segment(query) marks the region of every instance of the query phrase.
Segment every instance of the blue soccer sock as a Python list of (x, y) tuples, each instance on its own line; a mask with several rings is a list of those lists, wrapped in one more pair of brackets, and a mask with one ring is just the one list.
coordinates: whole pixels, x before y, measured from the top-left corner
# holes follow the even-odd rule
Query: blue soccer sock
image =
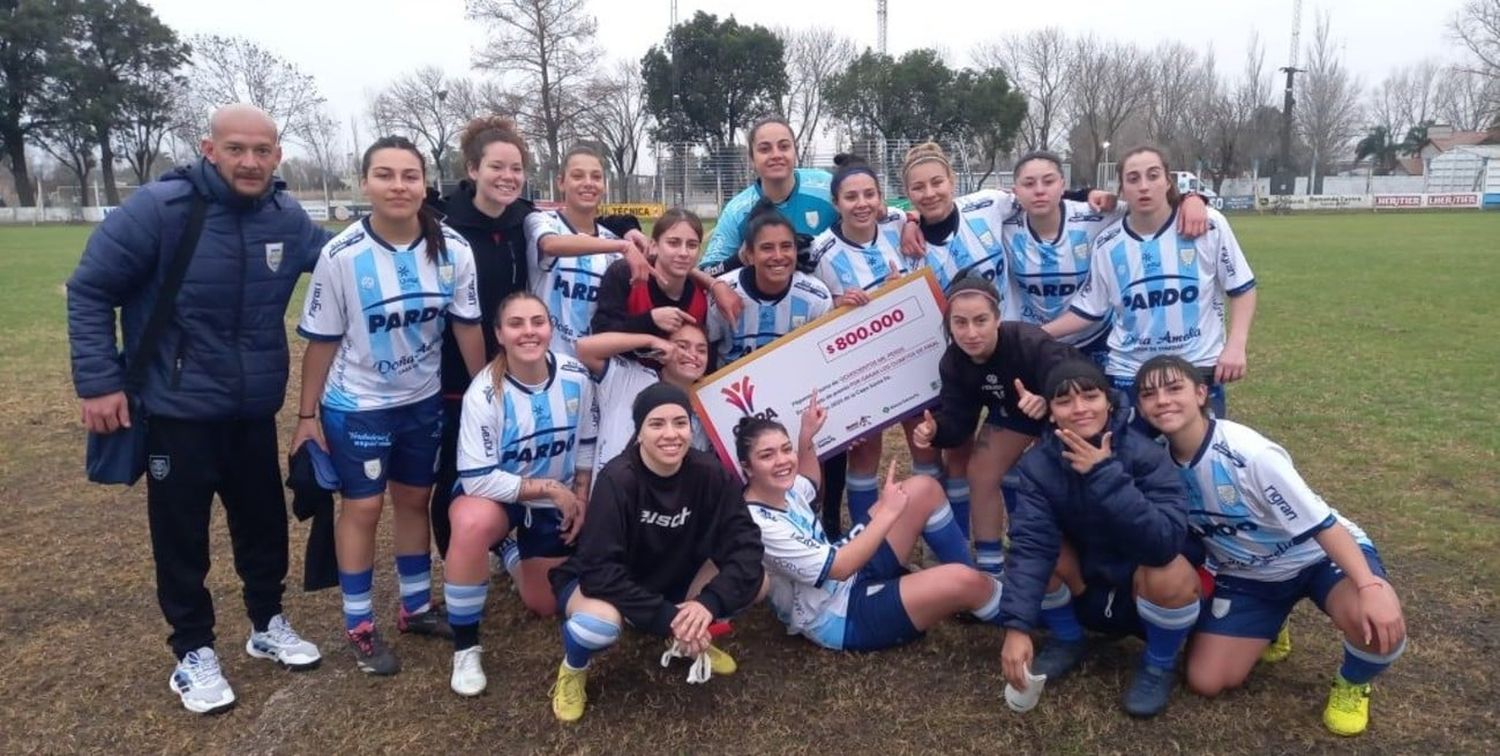
[(913, 477), (918, 475), (930, 477), (940, 482), (943, 480), (942, 468), (937, 463), (914, 463), (912, 469)]
[(1000, 582), (992, 578), (993, 590), (990, 597), (983, 605), (972, 612), (974, 616), (982, 621), (998, 625), (1000, 624), (1000, 606), (1002, 595), (1002, 586)]
[(961, 564), (968, 566), (974, 566), (969, 550), (968, 540), (957, 524), (950, 505), (945, 502), (933, 510), (925, 522), (922, 535), (924, 540), (941, 562)]
[(850, 473), (846, 479), (846, 484), (848, 507), (852, 524), (868, 523), (870, 510), (878, 499), (878, 479), (873, 475), (866, 475)]
[(1172, 669), (1175, 665), (1178, 653), (1199, 618), (1200, 602), (1195, 600), (1183, 607), (1173, 608), (1162, 607), (1142, 597), (1136, 597), (1137, 612), (1145, 625), (1146, 643), (1145, 660), (1151, 666), (1163, 669)]
[(478, 629), (487, 597), (488, 581), (475, 585), (464, 585), (448, 582), (444, 582), (444, 596), (448, 622), (454, 633), (454, 647), (456, 652), (478, 645)]
[(1082, 641), (1084, 637), (1083, 629), (1072, 606), (1073, 595), (1065, 583), (1057, 589), (1046, 594), (1041, 604), (1041, 621), (1049, 630), (1053, 639), (1065, 643), (1077, 643)]
[(1338, 673), (1343, 680), (1352, 684), (1361, 685), (1369, 682), (1384, 671), (1402, 655), (1406, 647), (1405, 638), (1391, 653), (1383, 655), (1359, 649), (1350, 644), (1346, 639), (1344, 643), (1344, 657)]
[(521, 579), (520, 565), (521, 557), (517, 541), (512, 537), (508, 536), (500, 542), (498, 548), (502, 565), (505, 570), (519, 590)]
[(418, 614), (431, 608), (431, 554), (425, 552), (420, 554), (400, 555), (395, 556), (395, 564), (400, 590), (401, 607), (408, 614)]
[(997, 578), (1003, 575), (1004, 567), (1004, 553), (1002, 540), (993, 541), (975, 541), (976, 565), (979, 569)]
[(583, 669), (587, 667), (592, 654), (605, 649), (614, 644), (620, 636), (620, 625), (584, 612), (577, 612), (563, 624), (562, 632), (565, 655), (565, 662), (571, 669)]
[(350, 573), (339, 571), (339, 580), (342, 598), (346, 630), (352, 630), (363, 622), (373, 622), (374, 618), (372, 599), (373, 567), (360, 572)]
[(962, 477), (951, 477), (944, 482), (945, 494), (953, 513), (955, 521), (966, 538), (970, 535), (970, 490), (967, 479)]

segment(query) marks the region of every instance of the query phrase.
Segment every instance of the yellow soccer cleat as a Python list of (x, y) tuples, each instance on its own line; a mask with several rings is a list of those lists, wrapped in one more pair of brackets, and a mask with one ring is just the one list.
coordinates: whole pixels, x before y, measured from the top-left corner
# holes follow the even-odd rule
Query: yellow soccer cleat
[(1369, 718), (1369, 700), (1371, 688), (1370, 684), (1353, 684), (1336, 675), (1323, 716), (1325, 726), (1334, 734), (1347, 737), (1359, 735), (1367, 729)]
[(557, 679), (551, 691), (554, 715), (562, 722), (575, 722), (583, 716), (587, 702), (586, 689), (587, 669), (577, 670), (569, 668), (565, 661), (559, 668)]
[(714, 675), (726, 676), (734, 674), (737, 670), (737, 663), (729, 654), (715, 646), (709, 645), (707, 652), (709, 657), (711, 670)]
[(1289, 627), (1289, 623), (1284, 623), (1274, 641), (1261, 652), (1260, 661), (1273, 664), (1281, 662), (1288, 658), (1292, 650), (1292, 644)]

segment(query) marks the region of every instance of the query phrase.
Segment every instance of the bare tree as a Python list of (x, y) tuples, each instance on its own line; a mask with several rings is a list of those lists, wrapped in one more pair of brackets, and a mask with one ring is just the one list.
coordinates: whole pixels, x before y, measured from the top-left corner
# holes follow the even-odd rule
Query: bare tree
[(1429, 122), (1435, 116), (1439, 77), (1443, 70), (1437, 62), (1429, 59), (1408, 67), (1402, 67), (1392, 71), (1380, 85), (1372, 88), (1369, 101), (1368, 114), (1374, 125), (1384, 126), (1398, 140), (1413, 128)]
[(1148, 140), (1167, 151), (1171, 164), (1187, 166), (1195, 160), (1205, 140), (1206, 114), (1212, 99), (1216, 79), (1212, 54), (1204, 56), (1178, 42), (1162, 42), (1146, 59), (1147, 66), (1141, 86), (1151, 92), (1144, 102), (1143, 113)]
[(1065, 112), (1071, 92), (1069, 74), (1074, 47), (1064, 31), (1056, 27), (1048, 27), (1038, 31), (1007, 37), (997, 42), (980, 43), (971, 53), (971, 60), (981, 69), (996, 67), (1003, 68), (1014, 84), (1027, 98), (1028, 107), (1019, 138), (1019, 145), (1023, 150), (1055, 149), (1063, 137)]
[(315, 80), (292, 63), (275, 53), (245, 38), (214, 35), (198, 35), (189, 39), (193, 49), (192, 65), (189, 69), (189, 107), (197, 122), (204, 123), (212, 110), (222, 105), (239, 102), (249, 103), (264, 110), (278, 123), (282, 135), (297, 140), (304, 138), (311, 122), (325, 101), (319, 93)]
[(1103, 159), (1103, 143), (1112, 141), (1125, 122), (1139, 112), (1151, 92), (1141, 85), (1141, 78), (1147, 64), (1145, 55), (1134, 45), (1117, 42), (1103, 42), (1089, 35), (1075, 40), (1068, 75), (1072, 82), (1068, 108), (1089, 142), (1088, 164), (1097, 167)]
[(1473, 58), (1465, 67), (1492, 80), (1500, 79), (1500, 0), (1468, 0), (1463, 7), (1455, 16), (1450, 25), (1451, 34), (1468, 49)]
[(62, 117), (36, 132), (41, 138), (36, 142), (46, 152), (67, 168), (79, 185), (79, 207), (87, 207), (92, 205), (89, 182), (92, 172), (99, 164), (96, 148), (96, 138), (90, 125), (75, 113), (66, 113), (67, 117)]
[(1224, 179), (1242, 172), (1248, 161), (1258, 156), (1251, 153), (1255, 143), (1254, 132), (1257, 116), (1267, 111), (1271, 94), (1270, 80), (1266, 73), (1264, 48), (1256, 34), (1252, 33), (1240, 77), (1237, 82), (1216, 82), (1209, 136), (1206, 152), (1211, 166), (1216, 192), (1221, 187)]
[(186, 79), (174, 73), (163, 71), (152, 71), (141, 81), (134, 84), (131, 94), (124, 99), (124, 116), (115, 134), (120, 150), (131, 169), (139, 186), (151, 180), (155, 165), (166, 153), (165, 142), (175, 123), (177, 104), (186, 94)]
[[(374, 98), (370, 106), (372, 119), (385, 133), (403, 133), (420, 142), (426, 147), (436, 166), (438, 186), (446, 179), (445, 157), (455, 137), (463, 127), (464, 115), (454, 107), (472, 101), (472, 95), (457, 90), (472, 90), (472, 82), (448, 77), (436, 66), (427, 66), (402, 76)], [(456, 91), (458, 95), (450, 105), (449, 99)]]
[(542, 143), (548, 185), (556, 173), (564, 140), (573, 136), (572, 128), (591, 107), (582, 94), (587, 83), (593, 58), (589, 55), (597, 28), (597, 20), (587, 12), (587, 0), (467, 0), (467, 15), (486, 23), (492, 34), (489, 44), (480, 54), (480, 65), (503, 75), (516, 74), (524, 98), (521, 125), (530, 128)]
[(814, 141), (823, 125), (825, 113), (822, 91), (825, 84), (832, 76), (843, 70), (856, 55), (855, 46), (850, 39), (827, 27), (794, 28), (781, 27), (773, 30), (784, 44), (788, 85), (780, 110), (790, 121), (804, 160), (811, 155)]
[(317, 167), (320, 175), (325, 205), (331, 205), (331, 197), (329, 179), (336, 167), (341, 164), (342, 138), (343, 130), (340, 123), (325, 109), (320, 109), (309, 122), (304, 141), (313, 162)]
[(1308, 71), (1299, 78), (1298, 107), (1293, 111), (1298, 130), (1312, 152), (1313, 166), (1320, 180), (1337, 157), (1352, 153), (1350, 144), (1358, 133), (1362, 115), (1359, 103), (1361, 84), (1344, 65), (1342, 51), (1331, 37), (1330, 18), (1326, 13), (1319, 15), (1306, 59)]
[(595, 137), (604, 147), (616, 174), (614, 184), (622, 201), (630, 202), (630, 178), (635, 172), (640, 150), (643, 145), (650, 119), (646, 109), (644, 86), (639, 66), (629, 61), (621, 61), (610, 71), (595, 81), (591, 97), (598, 105), (591, 121)]
[(1452, 125), (1456, 130), (1469, 131), (1483, 130), (1500, 121), (1500, 79), (1490, 79), (1469, 69), (1456, 66), (1446, 70), (1437, 85), (1434, 107), (1437, 120)]

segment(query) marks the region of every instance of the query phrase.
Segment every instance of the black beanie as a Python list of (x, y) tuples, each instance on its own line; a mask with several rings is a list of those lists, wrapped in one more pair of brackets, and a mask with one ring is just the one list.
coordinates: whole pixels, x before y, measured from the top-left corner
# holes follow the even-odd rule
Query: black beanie
[(658, 382), (649, 386), (640, 392), (633, 401), (632, 414), (636, 433), (639, 434), (647, 416), (654, 409), (666, 404), (676, 404), (680, 406), (691, 416), (692, 411), (688, 397), (680, 388), (665, 382)]
[(1097, 388), (1109, 394), (1111, 385), (1104, 373), (1093, 360), (1081, 359), (1069, 359), (1054, 366), (1045, 377), (1041, 395), (1048, 400), (1057, 397), (1059, 390), (1066, 384), (1075, 384), (1085, 388)]

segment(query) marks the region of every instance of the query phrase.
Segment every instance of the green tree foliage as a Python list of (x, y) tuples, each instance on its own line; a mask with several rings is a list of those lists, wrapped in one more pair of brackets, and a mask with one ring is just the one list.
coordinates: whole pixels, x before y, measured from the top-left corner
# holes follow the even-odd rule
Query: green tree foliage
[(716, 149), (734, 145), (738, 132), (748, 126), (755, 117), (773, 112), (788, 88), (783, 42), (764, 26), (739, 24), (733, 17), (720, 21), (716, 16), (700, 12), (670, 31), (664, 44), (651, 47), (642, 60), (642, 76), (645, 86), (647, 109), (657, 124), (655, 138), (664, 141), (705, 141)]

